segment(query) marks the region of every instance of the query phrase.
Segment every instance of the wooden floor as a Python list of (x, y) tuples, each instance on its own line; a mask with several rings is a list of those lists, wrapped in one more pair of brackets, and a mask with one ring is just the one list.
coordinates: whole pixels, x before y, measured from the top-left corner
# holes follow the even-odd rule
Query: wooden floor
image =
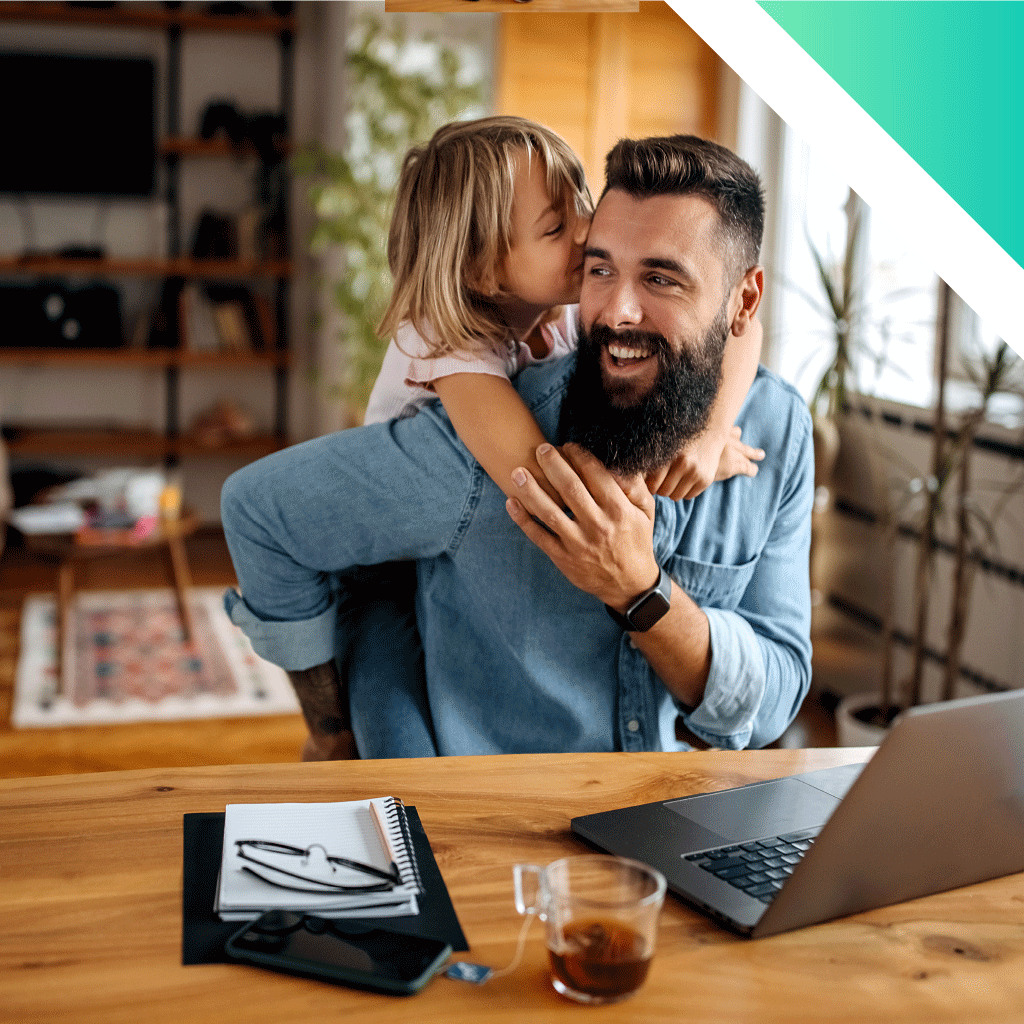
[[(8, 547), (0, 558), (0, 778), (23, 777), (157, 767), (179, 767), (220, 764), (275, 763), (297, 760), (305, 731), (299, 715), (270, 717), (69, 728), (12, 730), (10, 712), (18, 653), (20, 606), (26, 593), (55, 590), (55, 570), (17, 548)], [(138, 552), (119, 559), (90, 562), (81, 568), (81, 589), (126, 589), (168, 585), (166, 570), (158, 552)], [(187, 544), (191, 569), (196, 586), (227, 586), (236, 582), (222, 534), (212, 531), (189, 539)], [(827, 705), (812, 696), (778, 746), (791, 747), (830, 746), (835, 743), (833, 722)], [(822, 655), (845, 663), (844, 651), (829, 653), (826, 648)]]

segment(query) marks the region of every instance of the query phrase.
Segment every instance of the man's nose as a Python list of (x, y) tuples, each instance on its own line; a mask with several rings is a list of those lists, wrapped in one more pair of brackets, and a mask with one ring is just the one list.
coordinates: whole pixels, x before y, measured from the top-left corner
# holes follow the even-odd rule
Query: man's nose
[(600, 322), (612, 329), (638, 326), (643, 319), (644, 313), (638, 294), (633, 282), (621, 278), (609, 287), (605, 295), (605, 302), (599, 316)]

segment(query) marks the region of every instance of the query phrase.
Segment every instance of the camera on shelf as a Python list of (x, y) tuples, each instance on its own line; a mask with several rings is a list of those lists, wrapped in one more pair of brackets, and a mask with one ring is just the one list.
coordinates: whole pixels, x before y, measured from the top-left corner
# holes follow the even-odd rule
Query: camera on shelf
[(120, 292), (109, 284), (92, 282), (76, 285), (62, 280), (42, 280), (32, 284), (9, 283), (0, 286), (0, 319), (4, 324), (2, 347), (17, 348), (118, 348), (124, 344)]

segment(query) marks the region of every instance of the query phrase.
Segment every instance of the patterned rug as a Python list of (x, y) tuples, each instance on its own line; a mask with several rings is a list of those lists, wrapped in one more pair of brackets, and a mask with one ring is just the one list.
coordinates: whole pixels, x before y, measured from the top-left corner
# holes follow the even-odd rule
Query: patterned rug
[(189, 593), (196, 633), (193, 645), (186, 645), (172, 589), (78, 592), (62, 663), (63, 693), (59, 693), (56, 663), (56, 601), (53, 595), (29, 595), (23, 604), (20, 647), (11, 725), (22, 728), (297, 713), (298, 705), (284, 671), (257, 657), (243, 633), (231, 623), (222, 607), (223, 588), (195, 588)]

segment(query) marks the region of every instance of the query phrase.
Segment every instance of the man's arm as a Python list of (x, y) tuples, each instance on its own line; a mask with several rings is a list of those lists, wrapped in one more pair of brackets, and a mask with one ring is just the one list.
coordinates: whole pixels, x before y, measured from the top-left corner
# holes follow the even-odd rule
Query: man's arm
[[(705, 587), (698, 604), (673, 584), (671, 610), (647, 633), (630, 633), (632, 643), (676, 699), (688, 727), (708, 744), (733, 748), (764, 744), (776, 738), (791, 720), (807, 690), (810, 678), (809, 606), (807, 556), (813, 465), (809, 449), (809, 432), (796, 417), (792, 435), (778, 439), (789, 456), (770, 522), (762, 523), (766, 538), (745, 588), (719, 608)], [(539, 457), (546, 474), (567, 492), (588, 491), (589, 498), (574, 497), (571, 519), (541, 502), (525, 478), (520, 490), (523, 501), (507, 503), (511, 517), (573, 583), (619, 610), (650, 587), (659, 573), (644, 521), (654, 516), (642, 493), (628, 484), (622, 485), (595, 460), (581, 473), (550, 450)], [(670, 558), (666, 564), (687, 587), (687, 559)], [(695, 595), (702, 591), (708, 567), (696, 561)], [(587, 454), (567, 446), (569, 460), (589, 460)], [(531, 513), (545, 523), (545, 530), (531, 519)], [(634, 573), (623, 573), (627, 566), (636, 566)], [(730, 566), (721, 569), (734, 578)], [(616, 586), (612, 578), (628, 581)]]
[(344, 760), (358, 757), (351, 723), (347, 681), (342, 679), (333, 660), (307, 669), (287, 671), (287, 675), (296, 693), (309, 734), (302, 748), (302, 761)]

